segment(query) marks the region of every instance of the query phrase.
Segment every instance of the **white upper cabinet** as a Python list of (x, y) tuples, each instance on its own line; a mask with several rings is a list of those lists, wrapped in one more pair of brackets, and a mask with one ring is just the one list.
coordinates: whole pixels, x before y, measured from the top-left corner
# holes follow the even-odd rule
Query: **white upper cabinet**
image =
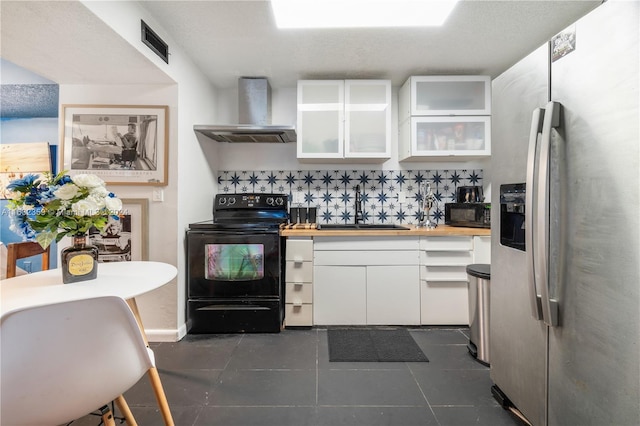
[(401, 88), (399, 94), (399, 160), (458, 160), (489, 156), (491, 152), (490, 136), (491, 132), (491, 82), (489, 76), (414, 76), (409, 78)]
[(411, 116), (486, 115), (491, 115), (491, 82), (489, 76), (412, 76), (403, 85), (400, 94), (401, 98), (400, 103), (399, 120), (403, 121)]
[(344, 80), (302, 80), (298, 81), (297, 96), (297, 154), (299, 158), (342, 158), (344, 154)]
[(389, 80), (302, 80), (298, 82), (297, 155), (299, 159), (340, 160), (350, 159), (377, 162), (383, 161), (390, 158), (391, 132), (391, 84)]
[(391, 122), (391, 83), (387, 80), (345, 80), (345, 158), (390, 158)]

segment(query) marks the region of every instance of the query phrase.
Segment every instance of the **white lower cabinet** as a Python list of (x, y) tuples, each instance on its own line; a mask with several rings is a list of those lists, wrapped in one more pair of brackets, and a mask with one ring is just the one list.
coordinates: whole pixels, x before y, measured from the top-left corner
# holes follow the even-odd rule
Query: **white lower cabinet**
[(473, 248), (473, 236), (440, 236), (436, 237), (420, 237), (420, 273), (421, 325), (468, 325), (469, 321), (468, 308), (468, 289), (466, 269), (467, 265), (474, 263)]
[(286, 289), (285, 326), (340, 325), (468, 325), (469, 319), (467, 265), (474, 263), (490, 263), (490, 236), (360, 237), (316, 237), (312, 239), (288, 239), (286, 257)]
[(468, 306), (468, 286), (467, 281), (435, 281), (421, 280), (421, 325), (469, 325)]
[(420, 290), (418, 285), (419, 277), (419, 270), (415, 265), (410, 266), (367, 266), (367, 324), (376, 325), (412, 325), (420, 323)]
[(335, 266), (315, 265), (314, 270), (314, 280), (318, 284), (314, 286), (314, 298), (316, 306), (313, 313), (313, 323), (317, 325), (366, 325), (366, 296), (367, 292), (366, 267), (360, 266)]
[(420, 292), (418, 258), (418, 239), (414, 237), (390, 237), (386, 238), (366, 237), (321, 237), (314, 240), (314, 311), (313, 322), (317, 325), (420, 325)]
[(491, 236), (474, 236), (474, 263), (479, 264), (491, 264)]

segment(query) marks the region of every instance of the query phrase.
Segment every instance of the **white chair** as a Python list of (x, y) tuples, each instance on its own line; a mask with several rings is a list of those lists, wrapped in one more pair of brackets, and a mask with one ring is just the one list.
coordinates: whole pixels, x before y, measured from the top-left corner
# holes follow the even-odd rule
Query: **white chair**
[(121, 394), (133, 386), (146, 372), (154, 367), (153, 352), (147, 348), (136, 319), (126, 302), (119, 297), (105, 296), (27, 308), (2, 315), (0, 326), (1, 399), (0, 410), (0, 424), (13, 426), (24, 425), (59, 425), (84, 416), (115, 400), (129, 425), (137, 424)]

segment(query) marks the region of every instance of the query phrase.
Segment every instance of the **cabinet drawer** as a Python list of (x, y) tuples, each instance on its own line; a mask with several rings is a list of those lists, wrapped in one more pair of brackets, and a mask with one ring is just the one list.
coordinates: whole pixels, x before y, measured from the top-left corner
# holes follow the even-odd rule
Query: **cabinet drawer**
[(299, 283), (309, 283), (313, 281), (313, 262), (299, 262), (287, 261), (286, 264), (285, 276), (286, 282)]
[(286, 243), (286, 260), (289, 261), (301, 262), (304, 261), (312, 261), (313, 257), (313, 240), (296, 240), (288, 239)]
[(471, 251), (473, 248), (473, 242), (472, 237), (460, 236), (444, 236), (440, 237), (424, 237), (420, 239), (420, 249), (430, 251)]
[(467, 282), (421, 282), (421, 325), (469, 325), (468, 289)]
[(418, 239), (415, 237), (396, 236), (392, 237), (353, 237), (315, 237), (314, 244), (314, 249), (317, 253), (318, 251), (345, 250), (351, 250), (358, 251), (365, 250), (369, 251), (378, 250), (416, 250), (418, 247)]
[(435, 282), (440, 281), (454, 281), (467, 282), (466, 264), (465, 266), (421, 266), (420, 273), (420, 277), (421, 281)]
[(420, 264), (430, 266), (465, 266), (473, 263), (473, 252), (469, 251), (420, 251)]
[(418, 265), (418, 256), (417, 251), (412, 251), (315, 251), (314, 264), (318, 265), (364, 266), (371, 265), (379, 266), (402, 265)]
[(313, 306), (310, 304), (295, 305), (286, 303), (285, 308), (285, 326), (313, 326)]
[(299, 305), (305, 303), (312, 303), (313, 299), (313, 289), (312, 284), (300, 284), (288, 282), (286, 284), (286, 303)]
[(487, 236), (474, 236), (474, 263), (482, 263), (491, 264), (491, 237)]

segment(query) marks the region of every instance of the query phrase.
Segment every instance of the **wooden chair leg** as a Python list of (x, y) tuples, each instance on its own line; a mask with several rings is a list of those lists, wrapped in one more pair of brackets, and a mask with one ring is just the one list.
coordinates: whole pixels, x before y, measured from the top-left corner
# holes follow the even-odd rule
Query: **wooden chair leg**
[(142, 321), (140, 315), (135, 298), (131, 298), (133, 299), (127, 299), (127, 303), (132, 311), (140, 329), (142, 334), (142, 336), (146, 346), (149, 347), (148, 341)]
[(102, 421), (105, 426), (115, 426), (115, 422), (113, 414), (111, 410), (107, 404), (100, 409)]
[(154, 393), (156, 397), (157, 402), (160, 409), (165, 422), (165, 426), (174, 426), (174, 423), (166, 397), (160, 379), (159, 374), (156, 368), (152, 366), (148, 371), (149, 376)]
[[(148, 370), (148, 372), (151, 384), (158, 404), (165, 422), (165, 426), (174, 426), (174, 423), (162, 384), (157, 369), (153, 367)], [(148, 341), (144, 329), (135, 299), (128, 299), (127, 302), (132, 311), (142, 333), (143, 338), (147, 347), (149, 347)]]
[(126, 421), (128, 426), (138, 426), (136, 421), (126, 401), (122, 394), (115, 399), (116, 404)]

